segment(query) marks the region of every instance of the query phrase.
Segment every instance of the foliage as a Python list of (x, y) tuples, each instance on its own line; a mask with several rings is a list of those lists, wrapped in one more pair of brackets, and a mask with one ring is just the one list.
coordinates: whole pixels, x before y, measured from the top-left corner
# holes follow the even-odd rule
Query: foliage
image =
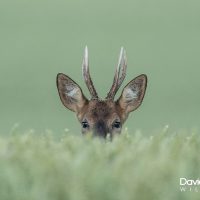
[(1, 135), (0, 140), (0, 200), (33, 200), (37, 199), (48, 200), (86, 200), (90, 199), (101, 200), (118, 200), (125, 199), (127, 200), (140, 199), (198, 199), (198, 192), (180, 192), (179, 179), (182, 177), (198, 179), (199, 174), (200, 160), (198, 154), (200, 147), (200, 135), (193, 133), (185, 133), (183, 132), (171, 134), (166, 129), (158, 133), (154, 133), (153, 136), (146, 136), (138, 131), (134, 134), (130, 135), (126, 132), (120, 136), (116, 137), (112, 141), (89, 137), (75, 136), (66, 132), (62, 137), (57, 138), (51, 133), (40, 135), (29, 132), (22, 134), (15, 133), (7, 137)]

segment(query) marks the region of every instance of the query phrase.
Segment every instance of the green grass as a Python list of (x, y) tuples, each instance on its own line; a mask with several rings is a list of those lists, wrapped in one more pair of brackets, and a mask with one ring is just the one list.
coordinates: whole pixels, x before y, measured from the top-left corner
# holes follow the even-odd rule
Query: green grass
[[(194, 0), (187, 1), (133, 0), (116, 1), (70, 0), (36, 0), (32, 1), (18, 0), (0, 0), (0, 89), (1, 93), (0, 114), (0, 200), (30, 200), (34, 199), (49, 200), (135, 200), (146, 199), (150, 200), (159, 199), (199, 199), (199, 193), (193, 192), (180, 192), (179, 183), (180, 177), (197, 179), (199, 175), (200, 164), (199, 157), (200, 135), (196, 132), (186, 130), (190, 128), (199, 129), (200, 75), (200, 28), (199, 24), (200, 14), (199, 10), (200, 1)], [(126, 49), (128, 60), (127, 76), (123, 86), (139, 74), (145, 73), (148, 77), (148, 87), (142, 106), (137, 111), (130, 115), (125, 125), (131, 130), (130, 136), (126, 133), (112, 142), (80, 137), (80, 125), (77, 125), (77, 120), (73, 113), (65, 109), (60, 101), (56, 87), (56, 74), (62, 72), (74, 79), (82, 88), (85, 95), (90, 98), (82, 77), (81, 68), (84, 45), (88, 45), (90, 61), (90, 72), (99, 95), (103, 98), (111, 86), (120, 48), (122, 44)], [(170, 130), (152, 131), (165, 125), (170, 123)], [(53, 133), (40, 134), (47, 126)], [(9, 132), (10, 127), (16, 122), (20, 125)], [(60, 134), (66, 127), (70, 129), (69, 133)], [(33, 126), (36, 132), (31, 131), (23, 132)], [(138, 128), (143, 129), (142, 133), (136, 132)], [(184, 130), (174, 134), (179, 128)], [(121, 93), (122, 87), (117, 95)]]
[(193, 132), (188, 133), (183, 131), (176, 133), (171, 133), (166, 129), (154, 133), (150, 136), (138, 131), (130, 135), (126, 132), (120, 136), (115, 138), (112, 142), (88, 137), (84, 137), (66, 133), (60, 137), (55, 134), (46, 133), (41, 135), (34, 133), (30, 131), (23, 134), (14, 133), (7, 137), (3, 136), (0, 137), (0, 200), (34, 200), (36, 199), (49, 200), (107, 200), (160, 199), (199, 199), (199, 192), (180, 192), (179, 180), (181, 177), (197, 179), (199, 177), (200, 161), (199, 155), (200, 147), (200, 135)]

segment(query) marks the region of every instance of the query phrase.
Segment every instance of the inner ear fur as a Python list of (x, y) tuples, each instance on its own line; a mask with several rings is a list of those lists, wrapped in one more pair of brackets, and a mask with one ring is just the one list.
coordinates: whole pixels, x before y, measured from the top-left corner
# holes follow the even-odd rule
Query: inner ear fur
[(81, 111), (83, 108), (88, 102), (87, 98), (84, 95), (79, 85), (69, 77), (67, 75), (60, 73), (57, 76), (57, 87), (60, 98), (63, 105), (72, 111), (77, 113)]
[(117, 101), (117, 103), (120, 107), (125, 113), (126, 114), (135, 110), (140, 106), (143, 100), (145, 93), (147, 85), (147, 77), (145, 74), (141, 74), (129, 82), (124, 88), (121, 95)]

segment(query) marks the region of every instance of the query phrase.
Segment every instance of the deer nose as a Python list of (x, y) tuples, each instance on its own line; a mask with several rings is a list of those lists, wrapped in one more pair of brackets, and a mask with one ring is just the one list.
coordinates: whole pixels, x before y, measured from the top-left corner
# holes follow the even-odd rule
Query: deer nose
[(106, 137), (108, 132), (108, 129), (105, 123), (105, 121), (104, 123), (101, 119), (101, 121), (98, 121), (96, 125), (94, 130), (94, 134), (95, 136)]

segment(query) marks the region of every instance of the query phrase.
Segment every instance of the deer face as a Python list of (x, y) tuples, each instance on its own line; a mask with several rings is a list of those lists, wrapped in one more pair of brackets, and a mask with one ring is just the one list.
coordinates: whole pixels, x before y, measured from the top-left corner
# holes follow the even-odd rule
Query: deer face
[(130, 112), (131, 112), (138, 108), (141, 104), (145, 93), (147, 82), (147, 77), (143, 74), (135, 78), (128, 83), (124, 88), (119, 99), (115, 101), (114, 97), (116, 93), (123, 81), (125, 77), (127, 64), (125, 52), (122, 47), (120, 54), (118, 66), (116, 70), (112, 86), (105, 100), (100, 100), (96, 91), (94, 87), (89, 73), (88, 56), (88, 51), (86, 46), (82, 67), (84, 79), (92, 97), (89, 101), (84, 95), (79, 85), (67, 76), (61, 73), (57, 75), (57, 86), (60, 98), (64, 106), (70, 110), (76, 113), (78, 119), (81, 124), (82, 128), (82, 133), (85, 134), (90, 132), (94, 134), (92, 135), (106, 137), (108, 133), (112, 136), (121, 133), (121, 129), (123, 124), (126, 120)]

